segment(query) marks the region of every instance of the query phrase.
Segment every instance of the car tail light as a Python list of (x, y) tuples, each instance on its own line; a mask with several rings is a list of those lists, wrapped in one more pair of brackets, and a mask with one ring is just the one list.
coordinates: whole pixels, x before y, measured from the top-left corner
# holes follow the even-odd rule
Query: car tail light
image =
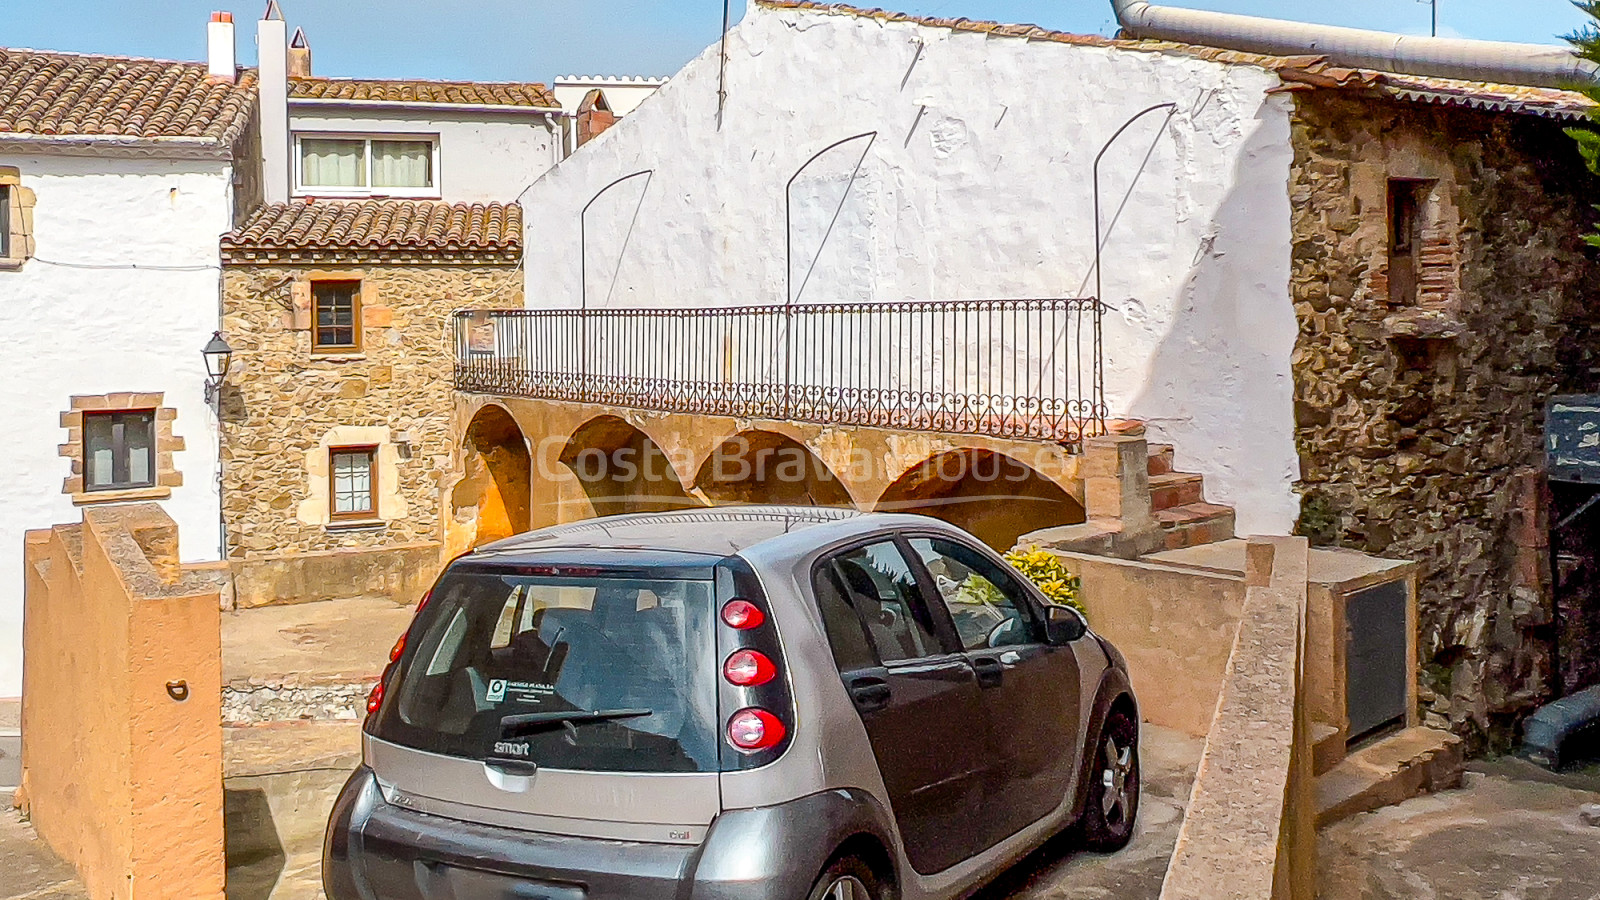
[(403, 632), (393, 647), (389, 656), (389, 661), (393, 663), (398, 661), (405, 651), (408, 633)]
[(432, 590), (431, 589), (424, 594), (416, 609), (416, 613), (421, 613), (428, 604), (431, 599)]
[(747, 649), (742, 649), (732, 654), (726, 661), (723, 668), (724, 675), (727, 681), (740, 687), (752, 687), (764, 684), (772, 680), (776, 674), (776, 667), (766, 655), (758, 651)]
[(744, 600), (735, 599), (727, 603), (722, 610), (721, 617), (726, 624), (734, 629), (743, 630), (753, 629), (762, 625), (765, 620), (765, 615), (760, 608), (749, 602)]
[(385, 680), (381, 678), (371, 690), (367, 699), (366, 709), (369, 715), (376, 713), (381, 706), (385, 695)]
[(766, 710), (757, 708), (746, 708), (735, 713), (730, 717), (727, 728), (728, 741), (736, 748), (745, 751), (757, 751), (772, 748), (781, 743), (786, 734), (786, 728), (778, 718)]

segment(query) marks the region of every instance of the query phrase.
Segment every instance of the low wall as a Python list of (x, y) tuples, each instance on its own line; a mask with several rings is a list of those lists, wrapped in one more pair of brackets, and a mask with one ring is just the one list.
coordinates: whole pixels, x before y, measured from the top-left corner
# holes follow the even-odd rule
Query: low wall
[(1307, 591), (1307, 544), (1303, 538), (1252, 539), (1248, 549), (1246, 601), (1185, 819), (1163, 884), (1162, 900), (1211, 900), (1222, 897), (1285, 900), (1311, 900), (1315, 893), (1315, 806), (1307, 705), (1303, 697)]
[(223, 826), (220, 631), (220, 569), (216, 568), (179, 565), (177, 525), (154, 503), (86, 509), (82, 523), (27, 533), (25, 552), (25, 589), (22, 801), (41, 837), (76, 869), (90, 896), (102, 900), (199, 900), (223, 897)]
[(247, 608), (359, 597), (388, 597), (397, 603), (414, 606), (431, 586), (443, 564), (440, 542), (426, 542), (373, 548), (352, 548), (230, 560), (233, 577), (233, 606)]
[(1113, 642), (1127, 659), (1143, 719), (1199, 737), (1207, 735), (1244, 607), (1246, 588), (1242, 577), (1150, 563), (1057, 551), (1067, 568), (1081, 577), (1081, 598), (1093, 628)]

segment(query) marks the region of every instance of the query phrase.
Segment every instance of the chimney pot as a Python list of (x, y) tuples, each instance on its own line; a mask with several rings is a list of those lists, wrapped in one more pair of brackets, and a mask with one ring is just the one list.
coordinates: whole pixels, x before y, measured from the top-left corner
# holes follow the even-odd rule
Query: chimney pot
[(213, 12), (207, 27), (207, 67), (209, 76), (230, 82), (235, 81), (237, 76), (235, 32), (231, 12)]
[(290, 42), (287, 54), (287, 75), (292, 78), (312, 78), (312, 64), (311, 49), (302, 29), (298, 28)]

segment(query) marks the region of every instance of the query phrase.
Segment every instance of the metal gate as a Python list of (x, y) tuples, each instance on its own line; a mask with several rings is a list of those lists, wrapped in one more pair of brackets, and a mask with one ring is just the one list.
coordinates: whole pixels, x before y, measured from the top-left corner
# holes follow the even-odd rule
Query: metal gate
[(1406, 581), (1396, 581), (1376, 586), (1350, 595), (1346, 598), (1346, 703), (1349, 722), (1348, 735), (1351, 743), (1405, 722), (1408, 697), (1407, 632), (1408, 585)]

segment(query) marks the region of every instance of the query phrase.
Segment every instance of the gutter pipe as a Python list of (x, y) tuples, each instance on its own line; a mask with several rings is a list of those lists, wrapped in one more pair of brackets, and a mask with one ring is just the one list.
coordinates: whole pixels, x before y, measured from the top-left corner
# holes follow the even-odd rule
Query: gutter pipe
[(1335, 65), (1388, 72), (1517, 85), (1562, 88), (1599, 81), (1600, 65), (1555, 46), (1401, 35), (1384, 32), (1153, 5), (1145, 0), (1110, 0), (1122, 30), (1131, 37), (1179, 42), (1275, 56), (1322, 55)]

